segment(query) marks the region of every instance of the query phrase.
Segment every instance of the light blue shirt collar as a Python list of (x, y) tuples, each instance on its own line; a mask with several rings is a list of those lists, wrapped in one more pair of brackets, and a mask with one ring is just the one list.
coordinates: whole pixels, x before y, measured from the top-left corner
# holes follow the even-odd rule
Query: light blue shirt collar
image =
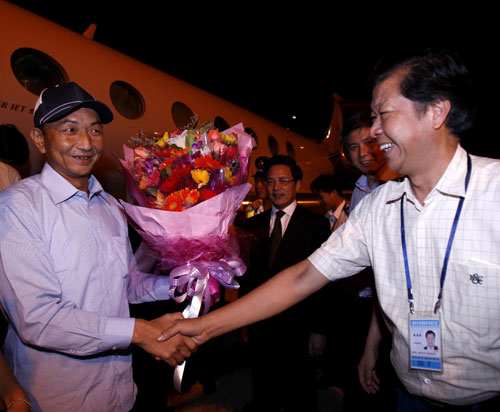
[[(47, 163), (45, 163), (40, 175), (41, 182), (46, 189), (52, 201), (56, 204), (64, 202), (78, 193), (85, 193), (78, 189), (57, 172)], [(98, 194), (104, 193), (101, 185), (95, 177), (92, 174), (89, 179), (89, 199)]]

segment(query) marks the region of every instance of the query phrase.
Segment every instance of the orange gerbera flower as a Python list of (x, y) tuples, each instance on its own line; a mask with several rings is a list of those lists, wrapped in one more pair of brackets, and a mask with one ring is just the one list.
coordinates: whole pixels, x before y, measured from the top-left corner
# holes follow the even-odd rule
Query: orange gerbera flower
[(222, 169), (222, 165), (210, 155), (205, 155), (199, 157), (195, 159), (194, 164), (194, 166), (197, 170), (198, 168), (207, 170), (208, 172), (212, 172), (216, 170)]
[(165, 200), (164, 210), (171, 211), (182, 211), (185, 209), (182, 198), (179, 192), (174, 192), (169, 195)]
[(199, 190), (186, 188), (179, 192), (183, 200), (183, 203), (186, 208), (190, 207), (196, 204), (200, 197), (200, 193), (197, 191)]

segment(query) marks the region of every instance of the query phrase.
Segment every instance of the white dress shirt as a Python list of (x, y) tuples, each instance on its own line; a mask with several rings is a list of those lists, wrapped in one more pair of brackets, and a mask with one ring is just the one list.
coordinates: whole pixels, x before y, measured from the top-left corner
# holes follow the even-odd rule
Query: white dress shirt
[[(283, 215), (281, 219), (282, 229), (282, 236), (283, 236), (285, 232), (292, 215), (297, 205), (297, 201), (293, 201), (292, 203), (283, 209), (282, 209), (285, 214), (286, 215)], [(278, 210), (274, 205), (272, 206), (271, 215), (269, 232), (269, 236), (271, 236), (272, 231), (274, 227), (274, 224), (276, 216)]]
[[(328, 278), (333, 280), (354, 274), (371, 265), (374, 271), (377, 293), (387, 324), (393, 335), (392, 362), (401, 381), (412, 394), (457, 405), (474, 403), (493, 397), (500, 391), (500, 161), (472, 156), (472, 172), (468, 190), (465, 195), (464, 183), (467, 167), (467, 153), (459, 146), (445, 173), (421, 205), (414, 195), (407, 178), (402, 182), (387, 182), (363, 200), (353, 211), (346, 223), (331, 235), (329, 239), (309, 258), (313, 265)], [(405, 271), (402, 249), (400, 207), (403, 198), (407, 249), (416, 311), (432, 311), (438, 296), (441, 271), (452, 224), (460, 197), (466, 196), (451, 252), (440, 312), (442, 327), (443, 373), (434, 373), (425, 371), (409, 372), (409, 338), (408, 319), (409, 309)]]

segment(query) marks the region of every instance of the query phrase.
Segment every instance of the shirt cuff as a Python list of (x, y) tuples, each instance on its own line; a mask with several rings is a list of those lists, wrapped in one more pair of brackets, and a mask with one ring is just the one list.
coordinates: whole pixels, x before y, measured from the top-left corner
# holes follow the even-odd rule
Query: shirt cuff
[(113, 317), (107, 319), (105, 333), (105, 339), (111, 346), (112, 350), (120, 349), (124, 349), (130, 346), (132, 340), (135, 323), (135, 318), (123, 318)]
[(308, 257), (308, 259), (313, 266), (324, 276), (330, 280), (333, 280), (327, 275), (328, 271), (328, 266), (326, 262), (328, 262), (328, 258), (327, 254), (323, 251), (321, 247), (320, 247)]
[(157, 276), (157, 278), (155, 281), (154, 293), (157, 300), (166, 300), (170, 299), (169, 293), (170, 285), (170, 281), (169, 276), (165, 276), (161, 275), (163, 276)]

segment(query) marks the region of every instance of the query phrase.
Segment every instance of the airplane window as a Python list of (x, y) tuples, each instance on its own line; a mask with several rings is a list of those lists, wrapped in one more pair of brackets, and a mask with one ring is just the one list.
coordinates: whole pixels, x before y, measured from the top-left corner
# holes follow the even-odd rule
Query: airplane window
[(171, 111), (172, 113), (172, 117), (176, 126), (180, 129), (191, 128), (196, 128), (198, 122), (198, 118), (192, 111), (188, 106), (181, 102), (173, 102)]
[(129, 119), (138, 119), (145, 113), (145, 102), (139, 91), (130, 84), (123, 81), (114, 81), (110, 87), (110, 97), (114, 106), (121, 115)]
[(287, 142), (286, 145), (287, 153), (290, 157), (295, 158), (295, 150), (293, 146), (290, 142)]
[(223, 131), (230, 128), (230, 126), (222, 117), (216, 116), (214, 122), (214, 127), (218, 129), (219, 131)]
[(253, 149), (254, 151), (258, 146), (258, 137), (255, 131), (252, 129), (248, 127), (246, 129), (245, 127), (245, 132), (250, 135), (255, 139), (256, 145)]
[(277, 141), (276, 138), (271, 135), (269, 135), (268, 140), (268, 145), (272, 155), (274, 156), (274, 155), (278, 154), (279, 150), (279, 146)]
[(38, 96), (45, 88), (68, 82), (69, 79), (63, 67), (58, 62), (48, 55), (40, 51), (29, 48), (21, 48), (14, 51), (11, 57), (11, 66), (15, 76), (22, 86), (30, 92)]

